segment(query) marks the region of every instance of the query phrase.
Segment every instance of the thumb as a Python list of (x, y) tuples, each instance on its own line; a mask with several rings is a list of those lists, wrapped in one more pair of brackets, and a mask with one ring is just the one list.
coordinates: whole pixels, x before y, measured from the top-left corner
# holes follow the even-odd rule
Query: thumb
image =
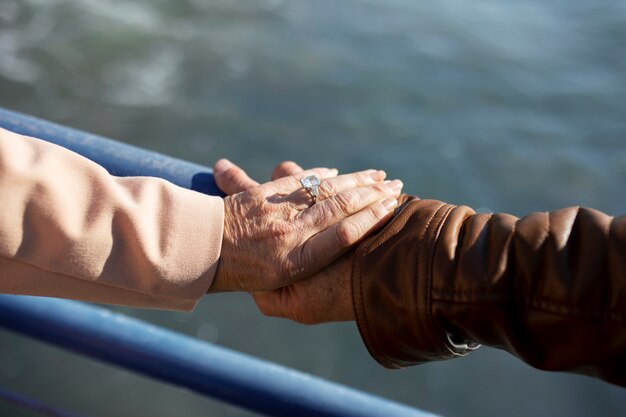
[(236, 194), (258, 185), (258, 183), (249, 177), (244, 170), (225, 159), (220, 159), (215, 163), (213, 170), (213, 175), (218, 186), (222, 191), (228, 195)]

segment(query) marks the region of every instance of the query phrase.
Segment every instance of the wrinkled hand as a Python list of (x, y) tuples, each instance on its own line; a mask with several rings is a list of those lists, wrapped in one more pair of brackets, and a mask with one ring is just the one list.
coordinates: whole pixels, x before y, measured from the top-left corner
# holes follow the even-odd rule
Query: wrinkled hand
[[(354, 320), (350, 282), (352, 270), (353, 252), (349, 252), (334, 262), (308, 278), (270, 291), (259, 291), (253, 292), (253, 296), (260, 310), (266, 315), (291, 319), (301, 323), (310, 324), (325, 322)], [(255, 186), (256, 182), (252, 180), (239, 167), (234, 167), (225, 175), (216, 175), (216, 180), (221, 189), (228, 194), (237, 193)], [(293, 162), (283, 162), (272, 173), (273, 180), (290, 176), (298, 176), (307, 172)], [(385, 222), (393, 212), (391, 208), (369, 231), (373, 230)]]
[[(282, 164), (274, 173), (275, 181), (260, 185), (248, 177), (242, 170), (226, 160), (221, 160), (215, 165), (214, 174), (218, 186), (230, 196), (224, 198), (225, 212), (225, 224), (220, 261), (211, 292), (233, 290), (256, 291), (278, 291), (258, 294), (275, 294), (268, 297), (276, 297), (292, 284), (316, 273), (345, 253), (348, 249), (389, 218), (395, 208), (402, 184), (399, 180), (383, 183), (385, 172), (372, 170), (337, 176), (337, 171), (323, 168), (305, 171), (296, 165)], [(299, 179), (312, 173), (324, 180), (320, 186), (317, 204), (312, 205), (312, 199), (300, 184)], [(268, 295), (254, 295), (263, 312)]]
[(286, 318), (304, 324), (315, 324), (340, 321), (351, 321), (355, 320), (352, 303), (351, 278), (355, 251), (351, 251), (309, 278), (273, 291), (255, 292), (253, 296), (260, 311), (267, 316)]

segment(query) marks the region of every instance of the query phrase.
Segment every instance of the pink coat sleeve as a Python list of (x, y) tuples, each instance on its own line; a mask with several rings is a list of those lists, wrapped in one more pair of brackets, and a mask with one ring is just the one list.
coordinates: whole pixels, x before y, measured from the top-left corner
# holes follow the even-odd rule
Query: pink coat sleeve
[(184, 189), (158, 178), (144, 177), (114, 177), (98, 165), (62, 147), (0, 129), (0, 292), (68, 298), (94, 302), (167, 309), (190, 310), (211, 285), (220, 255), (224, 219), (222, 199)]

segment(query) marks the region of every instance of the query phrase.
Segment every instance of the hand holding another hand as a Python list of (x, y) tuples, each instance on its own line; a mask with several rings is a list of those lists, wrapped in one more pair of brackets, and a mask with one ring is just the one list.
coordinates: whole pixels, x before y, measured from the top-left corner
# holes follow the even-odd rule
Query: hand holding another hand
[[(338, 258), (375, 228), (381, 225), (393, 213), (402, 185), (400, 181), (384, 182), (385, 172), (373, 170), (338, 176), (336, 171), (322, 168), (306, 171), (292, 163), (282, 163), (274, 172), (274, 181), (260, 185), (253, 181), (239, 168), (224, 159), (215, 165), (214, 173), (217, 183), (229, 196), (224, 199), (225, 209), (225, 223), (220, 264), (210, 292), (234, 290), (255, 291), (276, 291), (254, 296), (262, 310), (268, 294), (283, 293), (290, 285), (316, 273)], [(312, 205), (312, 198), (301, 186), (299, 179), (312, 174), (322, 179), (317, 203)]]

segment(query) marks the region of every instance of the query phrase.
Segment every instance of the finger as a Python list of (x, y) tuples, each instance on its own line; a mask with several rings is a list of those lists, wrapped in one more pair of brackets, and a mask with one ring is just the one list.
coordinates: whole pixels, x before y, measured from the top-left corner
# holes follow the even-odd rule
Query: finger
[(388, 183), (379, 183), (368, 186), (355, 188), (340, 192), (300, 212), (297, 218), (301, 219), (311, 236), (316, 234), (330, 227), (336, 223), (354, 214), (376, 202), (384, 199), (388, 197), (398, 198), (403, 185), (400, 180), (395, 180)]
[(300, 179), (310, 175), (314, 175), (321, 179), (325, 179), (335, 177), (339, 174), (337, 169), (321, 168), (315, 168), (309, 170), (303, 171), (295, 175), (291, 175), (266, 183), (261, 186), (263, 191), (269, 195), (278, 194), (288, 195), (290, 193), (302, 188), (300, 181)]
[(310, 270), (317, 271), (334, 261), (339, 256), (347, 251), (353, 245), (357, 243), (373, 231), (384, 224), (392, 215), (394, 208), (398, 205), (395, 197), (389, 197), (383, 200), (375, 202), (357, 213), (337, 223), (309, 239), (302, 249), (302, 259)]
[[(346, 190), (382, 182), (387, 174), (383, 171), (373, 170), (367, 170), (359, 172), (347, 174), (321, 180), (318, 189), (318, 193), (316, 201), (314, 201), (310, 193), (305, 189), (302, 186), (284, 198), (291, 203), (292, 203), (297, 210), (301, 211), (311, 207), (314, 202), (319, 202), (336, 194)], [(368, 204), (374, 201), (372, 199)]]
[(379, 170), (367, 170), (325, 179), (319, 185), (317, 201), (323, 200), (343, 191), (382, 182), (386, 176), (386, 172)]
[(218, 186), (222, 191), (228, 195), (236, 194), (258, 185), (258, 183), (249, 177), (244, 170), (234, 164), (226, 159), (220, 159), (215, 163), (213, 170), (213, 175)]
[(298, 174), (305, 170), (296, 163), (292, 161), (284, 161), (277, 166), (272, 172), (271, 179), (274, 180), (288, 176)]

